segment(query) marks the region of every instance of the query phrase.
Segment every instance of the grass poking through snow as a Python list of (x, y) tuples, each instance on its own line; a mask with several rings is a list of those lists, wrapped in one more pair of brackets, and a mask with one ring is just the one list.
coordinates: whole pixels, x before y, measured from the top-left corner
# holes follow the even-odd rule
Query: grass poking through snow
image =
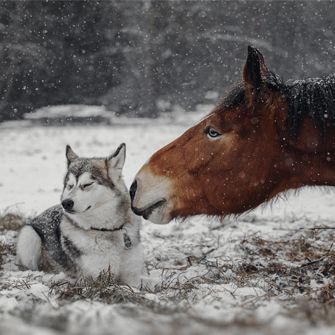
[(8, 213), (6, 214), (0, 215), (0, 231), (8, 230), (12, 230), (17, 231), (24, 225), (24, 218), (16, 214)]
[[(88, 278), (52, 280), (42, 282), (49, 289), (48, 298), (56, 299), (60, 307), (79, 301), (96, 301), (110, 305), (131, 305), (143, 311), (165, 315), (181, 313), (202, 324), (251, 327), (266, 325), (257, 315), (257, 310), (274, 302), (279, 306), (279, 314), (298, 323), (302, 321), (314, 326), (324, 325), (329, 326), (335, 325), (335, 229), (320, 227), (316, 228), (301, 228), (279, 234), (265, 235), (250, 232), (242, 238), (237, 238), (233, 241), (235, 253), (229, 259), (220, 248), (219, 237), (224, 237), (226, 233), (218, 229), (205, 231), (200, 239), (180, 244), (180, 231), (173, 232), (166, 238), (167, 250), (178, 250), (176, 254), (162, 259), (162, 253), (152, 254), (147, 260), (148, 269), (161, 270), (161, 280), (153, 291), (139, 290), (117, 283), (109, 271), (102, 272), (97, 279)], [(0, 253), (1, 263), (11, 262), (11, 257), (15, 255), (15, 238), (18, 229), (22, 226), (24, 219), (16, 215), (8, 214), (0, 217), (0, 229), (2, 238), (12, 234), (12, 238), (0, 240)], [(208, 307), (217, 306), (240, 311), (231, 318), (219, 321), (195, 312), (194, 307), (202, 304)], [(23, 287), (6, 285), (24, 291), (30, 289), (30, 273)], [(151, 239), (155, 239), (155, 233), (149, 233)]]

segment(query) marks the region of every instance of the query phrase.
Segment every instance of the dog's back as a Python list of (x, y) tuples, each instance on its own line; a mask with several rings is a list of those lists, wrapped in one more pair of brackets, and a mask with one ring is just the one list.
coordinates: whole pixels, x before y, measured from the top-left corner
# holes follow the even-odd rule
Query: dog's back
[(64, 215), (62, 208), (59, 204), (46, 210), (26, 224), (21, 231), (18, 237), (17, 248), (17, 253), (18, 263), (24, 267), (33, 270), (44, 270), (51, 267), (56, 269), (60, 266), (65, 269), (71, 268), (71, 261), (61, 247), (61, 241), (60, 224)]

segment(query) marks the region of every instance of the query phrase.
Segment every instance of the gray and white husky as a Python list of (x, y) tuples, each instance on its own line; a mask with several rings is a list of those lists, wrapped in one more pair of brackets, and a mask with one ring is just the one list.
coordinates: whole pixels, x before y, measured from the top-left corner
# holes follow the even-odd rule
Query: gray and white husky
[(69, 145), (65, 148), (68, 168), (64, 181), (64, 187), (61, 198), (61, 204), (48, 209), (25, 225), (19, 234), (17, 246), (17, 255), (19, 264), (31, 270), (37, 270), (42, 268), (44, 264), (86, 276), (97, 277), (102, 270), (109, 270), (118, 281), (133, 286), (139, 286), (143, 265), (143, 257), (142, 246), (140, 242), (140, 219), (131, 212), (129, 193), (122, 178), (122, 169), (124, 164), (126, 151), (125, 144), (121, 144), (112, 156), (105, 158), (82, 158), (77, 156)]

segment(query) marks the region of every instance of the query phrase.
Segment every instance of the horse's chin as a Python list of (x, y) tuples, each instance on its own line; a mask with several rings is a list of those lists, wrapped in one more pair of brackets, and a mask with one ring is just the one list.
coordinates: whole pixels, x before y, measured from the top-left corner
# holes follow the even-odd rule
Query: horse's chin
[(169, 223), (172, 219), (166, 204), (155, 209), (146, 217), (145, 216), (143, 217), (153, 223), (158, 224), (165, 224)]

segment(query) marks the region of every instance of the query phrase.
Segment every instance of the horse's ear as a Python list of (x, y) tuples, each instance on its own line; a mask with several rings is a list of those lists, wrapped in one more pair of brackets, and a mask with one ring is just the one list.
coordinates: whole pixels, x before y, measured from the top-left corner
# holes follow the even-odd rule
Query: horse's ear
[(261, 78), (267, 75), (268, 69), (265, 63), (263, 55), (255, 48), (251, 46), (248, 46), (248, 54), (245, 66), (243, 72), (243, 81), (245, 85), (247, 90), (254, 96), (261, 88), (263, 79)]

